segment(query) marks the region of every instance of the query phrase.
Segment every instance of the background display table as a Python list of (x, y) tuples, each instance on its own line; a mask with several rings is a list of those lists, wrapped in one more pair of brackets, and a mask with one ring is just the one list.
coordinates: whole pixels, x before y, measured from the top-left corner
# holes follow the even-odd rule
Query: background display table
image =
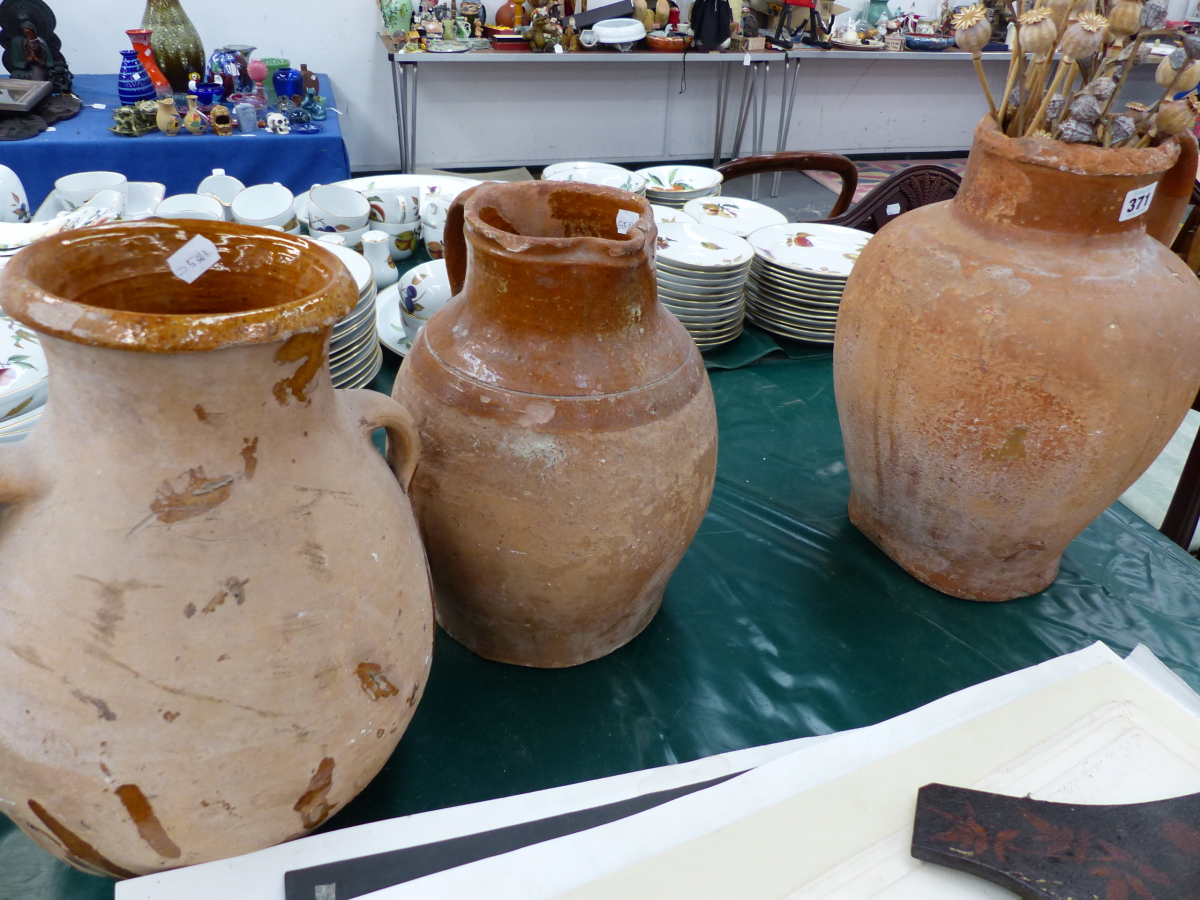
[[(184, 133), (170, 137), (157, 132), (137, 138), (119, 136), (109, 131), (113, 111), (119, 104), (115, 75), (76, 75), (73, 89), (85, 106), (75, 118), (54, 124), (55, 130), (24, 141), (0, 143), (0, 162), (16, 171), (26, 189), (31, 210), (36, 210), (61, 176), (81, 171), (108, 170), (124, 173), (130, 180), (164, 183), (167, 195), (194, 192), (199, 182), (219, 167), (248, 185), (279, 182), (298, 194), (316, 185), (350, 178), (349, 160), (336, 113), (330, 112), (319, 135), (274, 135), (261, 128), (257, 134), (219, 137), (211, 133), (199, 136)], [(327, 75), (320, 75), (322, 91), (330, 107), (337, 107)], [(105, 104), (105, 109), (92, 108), (93, 104)]]
[[(743, 338), (708, 358), (720, 429), (718, 475), (712, 503), (698, 535), (668, 586), (662, 610), (640, 637), (604, 659), (566, 670), (525, 669), (481, 660), (439, 631), (430, 681), (415, 718), (388, 765), (363, 794), (325, 826), (334, 828), (688, 760), (738, 748), (873, 724), (978, 682), (1084, 647), (1098, 639), (1124, 655), (1141, 641), (1195, 688), (1200, 688), (1200, 565), (1118, 504), (1104, 513), (1068, 548), (1057, 582), (1037, 596), (996, 605), (956, 600), (928, 589), (904, 573), (849, 524), (846, 514), (848, 488), (828, 350), (777, 341), (749, 325)], [(76, 872), (45, 853), (4, 820), (0, 827), (0, 899), (5, 900), (111, 898), (113, 883)], [(397, 361), (393, 358), (374, 386), (390, 389)]]

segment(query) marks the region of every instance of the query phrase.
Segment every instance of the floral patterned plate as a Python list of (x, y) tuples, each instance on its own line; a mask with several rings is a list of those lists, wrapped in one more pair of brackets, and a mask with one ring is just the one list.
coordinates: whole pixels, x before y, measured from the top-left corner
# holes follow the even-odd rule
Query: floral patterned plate
[(753, 257), (754, 251), (750, 244), (736, 236), (707, 225), (696, 225), (664, 223), (658, 227), (656, 246), (658, 257), (684, 270), (727, 270), (747, 265)]
[(685, 213), (681, 210), (656, 204), (652, 204), (651, 208), (654, 216), (654, 220), (656, 224), (670, 223), (681, 224), (698, 224), (697, 220), (693, 217)]
[(403, 358), (412, 349), (412, 340), (408, 337), (400, 315), (400, 303), (398, 286), (392, 286), (379, 293), (376, 307), (376, 327), (379, 340), (383, 345)]
[(643, 193), (646, 187), (646, 179), (640, 175), (628, 170), (606, 164), (580, 163), (563, 164), (562, 168), (550, 166), (541, 179), (551, 181), (569, 181), (608, 186), (639, 194)]
[(13, 319), (0, 316), (0, 423), (7, 422), (42, 406), (48, 395), (48, 372), (46, 360), (37, 335), (30, 329)]
[(723, 181), (723, 175), (715, 169), (693, 166), (664, 165), (637, 170), (637, 174), (645, 178), (647, 194), (691, 194), (696, 197), (708, 192)]
[(787, 223), (787, 218), (781, 213), (762, 203), (734, 197), (713, 197), (688, 200), (682, 211), (701, 223), (744, 237), (761, 228)]
[(868, 233), (840, 226), (811, 223), (796, 223), (770, 226), (754, 232), (748, 240), (757, 255), (777, 265), (803, 272), (838, 277), (848, 277), (856, 260), (872, 235)]

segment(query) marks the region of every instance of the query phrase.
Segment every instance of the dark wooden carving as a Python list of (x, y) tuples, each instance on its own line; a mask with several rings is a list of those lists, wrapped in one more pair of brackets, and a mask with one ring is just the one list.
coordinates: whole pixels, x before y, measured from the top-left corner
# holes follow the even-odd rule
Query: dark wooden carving
[(846, 213), (819, 221), (824, 223), (840, 225), (874, 233), (885, 224), (903, 213), (926, 205), (951, 199), (955, 196), (961, 183), (961, 177), (942, 166), (919, 164), (907, 168), (891, 176), (872, 190)]
[(1200, 793), (1156, 802), (1111, 806), (1052, 803), (931, 783), (919, 790), (912, 848), (914, 858), (973, 874), (1030, 900), (1092, 900), (1197, 900), (1200, 896)]

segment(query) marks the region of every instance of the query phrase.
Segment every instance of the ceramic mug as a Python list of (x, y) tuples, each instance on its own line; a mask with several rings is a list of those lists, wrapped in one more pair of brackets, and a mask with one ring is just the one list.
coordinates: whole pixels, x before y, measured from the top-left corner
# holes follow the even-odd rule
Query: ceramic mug
[(222, 202), (215, 197), (204, 194), (195, 193), (174, 195), (165, 199), (159, 203), (154, 213), (158, 218), (180, 219), (194, 218), (221, 221), (225, 218)]
[(363, 195), (345, 187), (332, 185), (314, 185), (309, 194), (308, 218), (310, 232), (345, 232), (360, 229), (367, 225), (371, 214), (371, 206)]
[(280, 225), (288, 232), (299, 226), (293, 207), (295, 198), (288, 189), (276, 183), (255, 185), (240, 192), (234, 199), (231, 208), (235, 221), (241, 224), (255, 226)]
[(214, 169), (212, 174), (201, 181), (197, 189), (197, 193), (212, 196), (222, 204), (223, 213), (225, 221), (233, 221), (231, 206), (233, 199), (246, 187), (241, 181), (226, 174), (224, 169)]
[(427, 223), (423, 222), (421, 227), (422, 237), (425, 243), (427, 251), (432, 259), (439, 260), (443, 258), (443, 246), (444, 228), (431, 226)]
[(26, 192), (20, 179), (12, 169), (6, 166), (0, 165), (0, 221), (6, 222), (25, 223), (29, 222), (31, 215), (29, 210)]
[(420, 210), (420, 218), (423, 223), (439, 231), (444, 229), (449, 208), (455, 197), (442, 194), (427, 194), (422, 200)]
[(102, 190), (115, 190), (125, 193), (127, 189), (127, 178), (123, 174), (105, 171), (90, 171), (64, 176), (56, 180), (55, 185), (56, 193), (68, 210), (78, 209)]
[(420, 216), (419, 199), (413, 196), (411, 191), (403, 189), (374, 189), (361, 192), (370, 205), (370, 219), (372, 223), (397, 225), (417, 222)]

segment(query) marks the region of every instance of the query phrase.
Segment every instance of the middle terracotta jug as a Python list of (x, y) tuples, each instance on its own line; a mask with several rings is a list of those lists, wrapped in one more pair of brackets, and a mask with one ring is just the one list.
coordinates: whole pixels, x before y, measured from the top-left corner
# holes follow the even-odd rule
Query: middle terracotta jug
[(398, 375), (393, 395), (410, 409), (421, 436), (421, 462), (411, 487), (414, 506), (424, 535), (434, 580), (438, 621), (451, 635), (481, 656), (509, 663), (545, 667), (571, 666), (605, 655), (635, 637), (655, 615), (667, 582), (704, 517), (716, 471), (716, 420), (711, 390), (699, 351), (679, 321), (657, 301), (654, 262), (656, 229), (648, 202), (624, 191), (581, 184), (528, 182), (484, 185), (461, 194), (450, 209), (445, 230), (445, 254), (455, 298), (423, 328)]

